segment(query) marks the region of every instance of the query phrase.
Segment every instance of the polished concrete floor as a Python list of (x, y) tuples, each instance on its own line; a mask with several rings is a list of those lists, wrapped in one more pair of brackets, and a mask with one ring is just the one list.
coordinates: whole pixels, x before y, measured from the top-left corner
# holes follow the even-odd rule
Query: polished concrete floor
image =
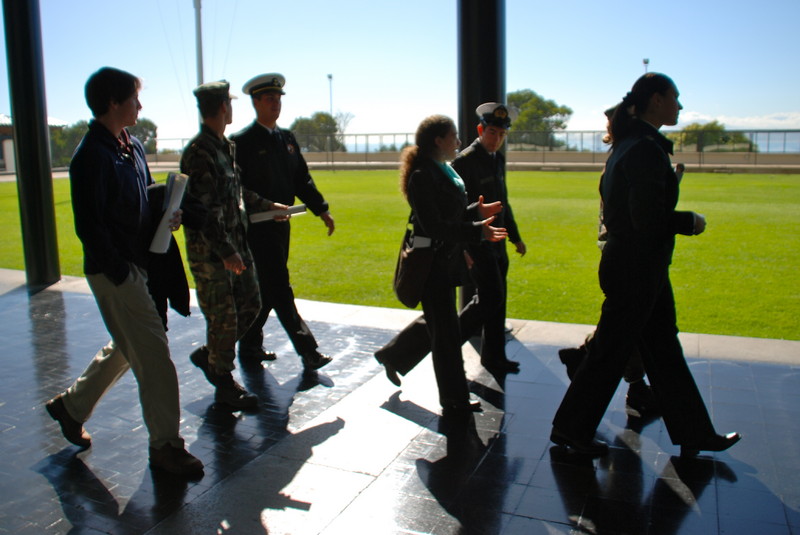
[(514, 320), (508, 354), (522, 363), (522, 373), (495, 378), (482, 368), (472, 345), (465, 345), (465, 361), (473, 392), (482, 399), (485, 411), (461, 421), (441, 417), (430, 358), (404, 378), (401, 389), (389, 383), (371, 354), (417, 313), (406, 310), (381, 309), (299, 301), (299, 307), (326, 352), (336, 359), (315, 377), (305, 377), (277, 321), (271, 317), (266, 330), (269, 348), (279, 353), (278, 360), (264, 367), (237, 370), (244, 384), (261, 398), (259, 411), (249, 414), (225, 412), (214, 406), (212, 389), (187, 359), (204, 335), (204, 322), (196, 306), (188, 319), (171, 314), (168, 334), (181, 385), (182, 431), (190, 451), (207, 465), (204, 478), (186, 482), (151, 471), (147, 464), (147, 434), (142, 423), (136, 385), (129, 373), (107, 394), (85, 427), (93, 436), (93, 448), (83, 451), (66, 443), (42, 403), (69, 385), (108, 337), (83, 279), (68, 279), (29, 298), (22, 273), (0, 270), (0, 330), (3, 346), (0, 371), (0, 533), (27, 534), (413, 534), (539, 534), (568, 533), (671, 534), (800, 534), (800, 343), (688, 334), (682, 337), (695, 376), (719, 431), (740, 431), (745, 438), (730, 451), (689, 460), (680, 459), (660, 420), (643, 421), (624, 412), (625, 385), (621, 386), (598, 432), (612, 447), (608, 457), (594, 461), (568, 454), (548, 441), (551, 418), (568, 381), (556, 349), (579, 343), (590, 327)]

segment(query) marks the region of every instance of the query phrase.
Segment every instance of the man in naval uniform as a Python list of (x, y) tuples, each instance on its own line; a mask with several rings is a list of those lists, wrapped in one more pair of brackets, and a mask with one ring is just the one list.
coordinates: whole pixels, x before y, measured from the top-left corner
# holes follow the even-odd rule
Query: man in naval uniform
[[(507, 228), (509, 239), (519, 256), (525, 256), (526, 246), (521, 237), (508, 198), (504, 155), (500, 150), (505, 141), (512, 121), (516, 116), (516, 110), (501, 103), (487, 102), (475, 108), (479, 121), (477, 128), (478, 137), (453, 160), (452, 165), (465, 182), (469, 203), (475, 203), (481, 195), (486, 203), (501, 201), (503, 208), (492, 225)], [(520, 363), (507, 359), (505, 351), (505, 330), (508, 262), (506, 240), (496, 242), (484, 241), (478, 244), (471, 244), (466, 248), (473, 261), (471, 274), (477, 293), (462, 312), (463, 316), (472, 307), (484, 307), (481, 352), (481, 362), (487, 369), (510, 372), (518, 371)]]
[[(230, 137), (237, 145), (237, 162), (240, 168), (244, 187), (276, 202), (291, 206), (298, 197), (311, 212), (322, 219), (330, 237), (335, 227), (327, 203), (313, 181), (294, 135), (290, 131), (276, 126), (280, 115), (285, 78), (277, 72), (254, 77), (243, 86), (243, 93), (250, 95), (257, 119), (249, 126)], [(301, 359), (305, 371), (313, 371), (329, 363), (331, 358), (318, 352), (318, 344), (308, 326), (298, 313), (287, 267), (290, 242), (290, 222), (266, 221), (249, 225), (248, 238), (258, 273), (262, 302), (261, 311), (249, 330), (239, 342), (239, 357), (242, 362), (255, 362), (276, 359), (276, 354), (263, 349), (263, 329), (271, 310), (275, 312)]]

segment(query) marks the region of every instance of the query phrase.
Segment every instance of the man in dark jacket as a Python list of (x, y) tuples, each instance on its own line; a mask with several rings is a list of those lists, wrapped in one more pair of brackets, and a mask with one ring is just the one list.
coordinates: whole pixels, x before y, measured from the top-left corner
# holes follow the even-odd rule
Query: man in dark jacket
[[(479, 105), (476, 110), (480, 122), (477, 128), (478, 137), (453, 160), (452, 165), (465, 182), (469, 202), (474, 203), (482, 196), (486, 203), (501, 201), (504, 210), (497, 215), (493, 225), (507, 229), (508, 238), (522, 257), (526, 254), (526, 247), (521, 238), (508, 198), (504, 154), (500, 152), (516, 112), (500, 103), (490, 102)], [(507, 359), (505, 351), (505, 330), (507, 287), (507, 275), (509, 267), (506, 240), (496, 242), (483, 242), (469, 245), (467, 250), (472, 259), (471, 276), (477, 292), (461, 312), (462, 316), (473, 313), (471, 308), (483, 309), (478, 312), (483, 319), (481, 353), (481, 362), (489, 371), (514, 372), (519, 370), (519, 362)]]
[[(243, 92), (250, 95), (257, 117), (253, 124), (231, 137), (237, 147), (236, 160), (241, 169), (242, 185), (263, 197), (291, 206), (298, 197), (313, 213), (321, 218), (331, 236), (335, 227), (327, 203), (315, 185), (296, 140), (291, 132), (277, 126), (285, 81), (283, 75), (273, 73), (256, 76), (244, 85)], [(276, 355), (263, 349), (263, 327), (273, 308), (301, 359), (306, 371), (316, 370), (330, 362), (331, 358), (320, 353), (315, 339), (308, 326), (298, 313), (287, 267), (290, 242), (290, 226), (288, 222), (265, 221), (249, 225), (248, 238), (257, 268), (262, 301), (261, 311), (249, 330), (239, 342), (239, 357), (243, 362), (274, 360)]]
[[(48, 402), (46, 407), (50, 415), (57, 420), (66, 439), (76, 445), (87, 448), (91, 445), (91, 438), (83, 427), (101, 397), (128, 369), (132, 369), (139, 386), (143, 416), (149, 435), (149, 454), (151, 467), (179, 475), (191, 477), (203, 475), (203, 463), (187, 452), (179, 432), (180, 411), (177, 374), (171, 360), (164, 326), (146, 286), (145, 257), (153, 232), (146, 190), (153, 181), (148, 169), (142, 144), (128, 134), (125, 128), (136, 124), (141, 106), (138, 97), (141, 81), (130, 73), (106, 67), (93, 74), (86, 83), (86, 99), (94, 117), (72, 160), (70, 167), (71, 192), (76, 232), (83, 245), (86, 277), (112, 340), (98, 352), (79, 379), (65, 391)], [(180, 213), (169, 222), (173, 231), (180, 225)]]

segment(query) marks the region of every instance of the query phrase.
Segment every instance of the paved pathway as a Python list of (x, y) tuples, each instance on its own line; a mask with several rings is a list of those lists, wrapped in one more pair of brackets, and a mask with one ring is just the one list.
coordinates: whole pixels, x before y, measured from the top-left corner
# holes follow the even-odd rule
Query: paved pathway
[(495, 378), (480, 366), (472, 344), (465, 344), (465, 361), (473, 392), (482, 399), (486, 411), (463, 423), (440, 417), (430, 358), (405, 377), (399, 390), (389, 383), (371, 354), (417, 313), (413, 311), (299, 301), (300, 311), (334, 361), (315, 378), (303, 377), (300, 364), (274, 317), (268, 323), (267, 342), (280, 358), (265, 368), (238, 370), (245, 385), (261, 397), (260, 411), (253, 414), (227, 413), (213, 406), (213, 391), (186, 357), (203, 337), (204, 323), (196, 305), (189, 319), (171, 314), (169, 338), (180, 381), (183, 416), (182, 430), (190, 450), (206, 463), (206, 476), (198, 482), (183, 482), (151, 472), (147, 466), (147, 434), (143, 428), (134, 380), (128, 375), (105, 396), (87, 425), (95, 444), (84, 453), (66, 443), (41, 404), (72, 381), (107, 337), (84, 279), (69, 278), (29, 298), (21, 271), (0, 270), (0, 331), (5, 345), (0, 400), (0, 533), (161, 534), (334, 534), (345, 533), (522, 534), (539, 533), (800, 534), (800, 446), (800, 342), (685, 334), (682, 338), (695, 376), (719, 430), (740, 430), (746, 437), (730, 451), (689, 461), (679, 459), (660, 420), (645, 422), (624, 412), (624, 386), (617, 392), (599, 432), (613, 446), (607, 459), (589, 461), (566, 454), (548, 442), (550, 419), (565, 390), (566, 376), (556, 354), (558, 348), (578, 344), (591, 326), (514, 320), (508, 354), (523, 363), (521, 374)]

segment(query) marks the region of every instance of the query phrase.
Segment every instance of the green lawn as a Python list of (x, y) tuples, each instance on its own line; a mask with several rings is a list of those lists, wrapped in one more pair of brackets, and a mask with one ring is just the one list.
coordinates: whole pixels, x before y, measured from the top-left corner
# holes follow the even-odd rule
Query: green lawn
[[(800, 340), (800, 175), (686, 174), (679, 208), (699, 211), (708, 217), (708, 231), (699, 237), (678, 237), (672, 274), (682, 331)], [(511, 172), (508, 177), (512, 205), (529, 253), (522, 259), (512, 252), (508, 317), (589, 324), (596, 322), (602, 297), (595, 275), (600, 254), (595, 242), (598, 202), (597, 173), (542, 172)], [(314, 173), (315, 181), (330, 203), (338, 230), (329, 238), (321, 221), (310, 214), (294, 218), (290, 265), (296, 296), (307, 299), (377, 306), (400, 307), (391, 290), (392, 272), (409, 209), (399, 193), (397, 171), (321, 171)], [(0, 184), (0, 268), (23, 269), (16, 189), (14, 182)], [(82, 262), (80, 247), (73, 231), (67, 179), (54, 181), (61, 267), (63, 274), (81, 275)]]

